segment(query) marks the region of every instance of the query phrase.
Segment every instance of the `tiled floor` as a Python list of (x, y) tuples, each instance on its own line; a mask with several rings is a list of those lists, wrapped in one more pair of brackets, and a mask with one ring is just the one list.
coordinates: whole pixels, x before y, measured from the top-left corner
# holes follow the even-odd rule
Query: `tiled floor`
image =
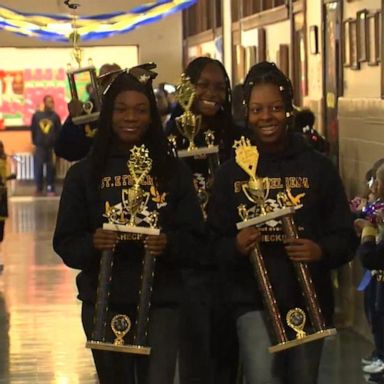
[[(64, 267), (59, 259), (54, 253), (51, 246), (51, 238), (54, 225), (58, 199), (36, 199), (17, 197), (10, 203), (10, 217), (7, 222), (3, 253), (6, 267), (0, 278), (0, 384), (92, 384), (97, 383), (90, 353), (84, 346), (84, 337), (80, 322), (80, 304), (75, 298), (76, 292), (74, 281), (76, 272)], [(350, 332), (342, 331), (334, 338), (327, 340), (321, 367), (320, 384), (360, 384), (365, 382), (360, 370), (360, 358), (370, 352), (371, 346), (360, 337)]]
[(85, 342), (80, 322), (80, 304), (75, 300), (76, 290), (74, 283), (75, 271), (66, 268), (52, 250), (51, 239), (58, 199), (44, 199), (34, 200), (18, 198), (10, 206), (10, 217), (6, 226), (6, 239), (3, 244), (3, 251), (5, 262), (5, 269), (0, 279), (0, 383), (23, 384), (27, 383), (46, 384), (50, 383), (65, 384), (93, 384), (97, 382), (89, 350), (84, 349)]

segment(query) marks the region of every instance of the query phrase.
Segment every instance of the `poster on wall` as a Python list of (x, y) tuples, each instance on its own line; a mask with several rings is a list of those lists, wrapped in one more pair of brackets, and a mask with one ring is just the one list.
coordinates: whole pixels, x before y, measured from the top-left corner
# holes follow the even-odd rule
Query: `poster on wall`
[[(0, 48), (0, 54), (2, 58), (8, 58), (9, 62), (3, 59), (0, 68), (0, 129), (28, 129), (30, 125), (32, 116), (36, 111), (42, 109), (44, 96), (51, 95), (55, 103), (55, 109), (63, 122), (68, 115), (67, 104), (70, 100), (70, 93), (66, 71), (70, 55), (71, 48), (33, 49), (29, 48), (21, 49)], [(138, 53), (136, 45), (131, 47), (97, 47), (87, 48), (87, 56), (92, 57), (95, 67), (99, 68), (103, 63), (117, 63), (123, 68), (138, 65)], [(84, 100), (88, 98), (87, 87), (89, 79), (85, 73), (77, 78), (79, 95), (80, 99)], [(128, 49), (130, 54), (122, 53)], [(51, 68), (43, 67), (49, 63)], [(41, 57), (46, 57), (43, 63)], [(12, 52), (2, 52), (6, 50)]]
[(35, 69), (26, 69), (22, 71), (14, 71), (0, 70), (0, 129), (4, 129), (7, 127), (25, 127), (30, 125), (32, 115), (38, 110), (43, 109), (43, 99), (45, 95), (52, 95), (55, 102), (55, 109), (63, 121), (67, 114), (68, 87), (65, 69), (49, 69), (37, 68)]

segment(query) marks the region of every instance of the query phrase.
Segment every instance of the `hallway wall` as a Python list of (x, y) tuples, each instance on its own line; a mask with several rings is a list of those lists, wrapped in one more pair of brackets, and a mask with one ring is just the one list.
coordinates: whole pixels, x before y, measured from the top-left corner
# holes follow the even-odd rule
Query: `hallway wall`
[[(139, 45), (139, 62), (155, 61), (158, 65), (159, 76), (155, 82), (177, 82), (179, 78), (182, 68), (182, 32), (181, 13), (179, 12), (157, 22), (137, 28), (129, 33), (100, 40), (81, 44), (85, 46), (126, 45)], [(116, 11), (126, 11), (143, 2), (136, 0), (129, 1), (123, 0), (106, 1), (100, 0), (87, 1), (83, 0), (77, 0), (76, 3), (80, 3), (78, 10), (78, 14), (91, 15)], [(69, 9), (59, 0), (46, 0), (39, 2), (32, 2), (29, 0), (3, 0), (1, 5), (23, 12), (60, 13), (69, 13)], [(0, 47), (71, 47), (70, 43), (59, 43), (43, 42), (36, 39), (23, 37), (4, 31), (0, 31)], [(104, 62), (108, 62), (108, 57), (106, 57)]]

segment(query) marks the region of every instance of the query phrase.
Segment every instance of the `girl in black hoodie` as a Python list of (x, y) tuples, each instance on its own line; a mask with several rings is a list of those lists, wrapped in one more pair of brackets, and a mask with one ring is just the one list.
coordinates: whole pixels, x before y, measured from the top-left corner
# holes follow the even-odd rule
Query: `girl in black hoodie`
[[(187, 288), (187, 293), (183, 308), (181, 320), (181, 339), (179, 357), (180, 384), (211, 384), (215, 375), (215, 382), (225, 384), (222, 378), (224, 372), (231, 371), (230, 377), (236, 376), (237, 362), (236, 337), (229, 334), (222, 300), (213, 302), (212, 282), (215, 276), (210, 258), (210, 248), (207, 242), (205, 262), (198, 267), (185, 269), (183, 273)], [(196, 93), (191, 109), (194, 114), (201, 116), (201, 129), (195, 139), (196, 146), (206, 146), (203, 133), (209, 130), (213, 131), (215, 136), (215, 144), (219, 146), (218, 159), (222, 162), (231, 157), (233, 140), (241, 135), (233, 125), (231, 109), (231, 90), (229, 78), (223, 65), (220, 61), (206, 57), (198, 57), (189, 63), (184, 72), (190, 79)], [(208, 157), (188, 157), (183, 159), (193, 173), (194, 183), (197, 190), (202, 192), (197, 195), (203, 196), (205, 204), (201, 204), (204, 210), (211, 189), (214, 176)], [(176, 137), (177, 149), (184, 149), (188, 146), (188, 142), (177, 129), (176, 118), (184, 112), (182, 108), (178, 103), (167, 125), (167, 131)], [(220, 340), (221, 347), (223, 338), (228, 342), (227, 348), (217, 348), (217, 341)], [(230, 379), (231, 384), (236, 379)]]
[(333, 301), (330, 271), (349, 261), (353, 257), (354, 234), (351, 216), (342, 184), (337, 171), (329, 159), (310, 148), (301, 137), (294, 134), (288, 130), (293, 109), (291, 81), (272, 63), (263, 62), (251, 67), (244, 84), (245, 100), (247, 111), (248, 134), (251, 141), (259, 150), (260, 156), (256, 173), (260, 177), (268, 177), (270, 186), (265, 208), (270, 212), (279, 207), (277, 196), (278, 192), (287, 192), (291, 205), (302, 206), (296, 211), (295, 220), (299, 233), (299, 239), (285, 241), (280, 221), (270, 221), (258, 227), (249, 227), (240, 231), (236, 230), (236, 223), (242, 221), (236, 208), (242, 203), (253, 209), (256, 215), (260, 214), (257, 207), (252, 207), (242, 191), (241, 185), (250, 178), (232, 159), (225, 163), (217, 173), (208, 212), (208, 223), (213, 239), (216, 258), (220, 272), (220, 284), (222, 293), (232, 305), (237, 324), (237, 331), (245, 377), (248, 384), (265, 383), (316, 383), (322, 345), (319, 341), (305, 344), (271, 356), (267, 350), (271, 343), (266, 326), (262, 300), (249, 258), (250, 253), (258, 242), (266, 264), (273, 289), (283, 318), (289, 309), (302, 306), (302, 296), (291, 261), (308, 262), (324, 316), (329, 324), (332, 320)]
[[(150, 357), (136, 357), (136, 368), (131, 354), (93, 350), (93, 355), (100, 383), (168, 384), (173, 382), (178, 344), (179, 306), (184, 296), (180, 269), (193, 266), (199, 253), (197, 245), (203, 232), (203, 220), (194, 189), (191, 174), (187, 167), (169, 154), (150, 80), (156, 75), (152, 71), (143, 70), (139, 76), (132, 72), (123, 71), (105, 92), (97, 133), (91, 154), (70, 169), (64, 183), (53, 241), (54, 248), (67, 266), (80, 270), (77, 280), (78, 296), (82, 303), (82, 321), (86, 336), (90, 339), (93, 328), (93, 320), (101, 252), (114, 250), (109, 312), (111, 317), (117, 313), (127, 314), (134, 324), (139, 297), (140, 279), (144, 249), (148, 250), (157, 258), (149, 326), (148, 343), (152, 348)], [(151, 172), (145, 179), (141, 188), (149, 194), (147, 209), (139, 214), (140, 225), (149, 226), (148, 212), (158, 210), (161, 235), (142, 237), (130, 233), (120, 234), (102, 229), (108, 207), (123, 207), (124, 194), (133, 183), (127, 165), (133, 146), (143, 145), (149, 150), (149, 155), (153, 162)]]

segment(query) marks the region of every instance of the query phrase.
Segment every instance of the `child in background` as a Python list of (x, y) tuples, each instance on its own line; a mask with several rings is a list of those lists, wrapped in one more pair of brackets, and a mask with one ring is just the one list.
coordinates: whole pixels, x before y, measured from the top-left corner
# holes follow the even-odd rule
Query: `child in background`
[(370, 205), (375, 202), (376, 198), (376, 186), (375, 182), (376, 174), (377, 169), (384, 163), (384, 158), (378, 160), (373, 164), (372, 168), (367, 171), (365, 177), (366, 186), (365, 191), (362, 196), (355, 196), (350, 202), (350, 207), (352, 212), (356, 218), (364, 218), (365, 213)]
[(294, 115), (294, 121), (293, 128), (294, 132), (300, 133), (311, 147), (320, 152), (327, 155), (329, 150), (329, 144), (327, 140), (323, 136), (318, 133), (314, 127), (315, 121), (315, 116), (313, 112), (309, 109), (303, 109), (299, 110), (295, 110)]
[[(0, 141), (0, 248), (4, 237), (4, 232), (5, 220), (8, 216), (8, 205), (7, 190), (6, 181), (15, 178), (15, 175), (9, 175), (8, 171), (7, 162), (7, 156), (4, 149), (4, 145), (2, 141)], [(1, 247), (0, 249), (0, 273), (3, 271), (4, 267), (2, 254)]]
[(371, 190), (376, 197), (375, 201), (365, 208), (366, 216), (355, 220), (355, 227), (357, 232), (361, 234), (361, 244), (357, 252), (365, 269), (370, 270), (373, 278), (367, 287), (370, 293), (369, 298), (369, 309), (368, 316), (371, 324), (375, 347), (374, 355), (371, 359), (367, 359), (367, 363), (363, 368), (363, 372), (371, 374), (380, 374), (384, 373), (384, 296), (383, 275), (384, 263), (382, 259), (384, 254), (383, 219), (384, 212), (382, 202), (384, 198), (384, 164), (380, 165), (375, 173), (375, 179)]

